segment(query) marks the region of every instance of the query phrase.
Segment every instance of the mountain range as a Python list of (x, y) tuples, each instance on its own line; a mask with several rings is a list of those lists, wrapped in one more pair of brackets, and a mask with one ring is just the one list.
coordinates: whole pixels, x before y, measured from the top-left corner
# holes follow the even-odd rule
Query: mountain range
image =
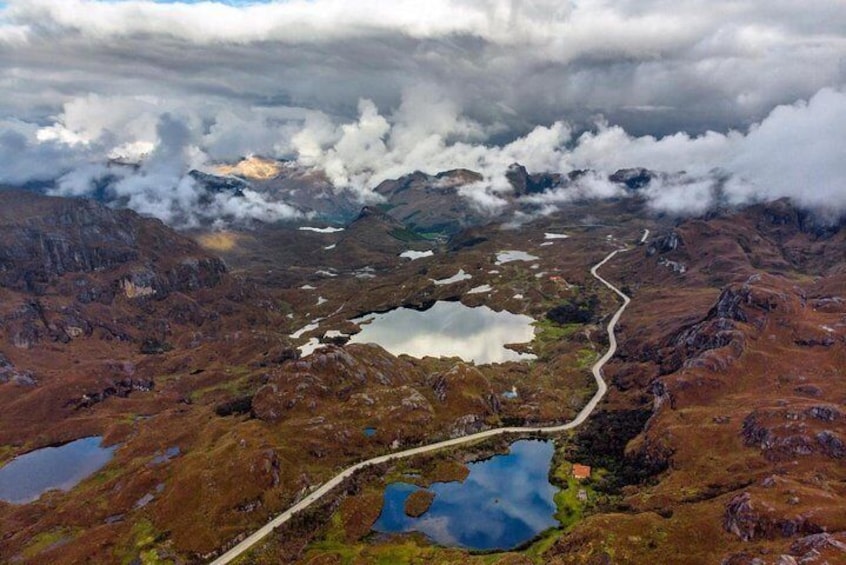
[[(397, 462), (363, 472), (270, 536), (245, 562), (365, 563), (396, 554), (421, 562), (550, 563), (836, 563), (846, 559), (846, 294), (845, 226), (781, 199), (742, 207), (720, 207), (690, 218), (655, 213), (638, 193), (663, 174), (643, 169), (621, 170), (604, 179), (626, 196), (604, 199), (574, 197), (541, 214), (538, 196), (573, 186), (590, 171), (531, 173), (516, 163), (507, 171), (506, 207), (495, 214), (469, 205), (460, 190), (481, 178), (473, 171), (414, 172), (374, 187), (378, 200), (364, 203), (289, 163), (255, 158), (191, 176), (208, 193), (241, 199), (245, 188), (288, 203), (301, 213), (290, 221), (198, 225), (179, 231), (123, 208), (105, 192), (101, 201), (43, 196), (34, 190), (0, 190), (0, 465), (26, 452), (92, 435), (117, 448), (109, 464), (67, 492), (51, 490), (30, 504), (0, 503), (0, 561), (14, 563), (200, 563), (213, 558), (349, 464), (381, 454), (505, 425), (550, 425), (570, 421), (596, 390), (588, 367), (609, 345), (602, 331), (619, 299), (590, 276), (590, 268), (615, 249), (627, 249), (603, 266), (602, 275), (632, 298), (616, 330), (619, 349), (603, 371), (610, 391), (588, 423), (556, 440), (556, 461), (582, 462), (600, 471), (577, 518), (526, 547), (485, 556), (433, 545), (424, 539), (370, 535), (386, 481), (408, 469)], [(535, 361), (480, 365), (465, 360), (392, 354), (377, 345), (347, 343), (359, 329), (351, 319), (403, 307), (424, 311), (440, 300), (524, 314), (536, 320), (534, 341), (509, 347), (536, 356)], [(423, 457), (414, 466), (422, 483), (464, 476), (466, 463), (504, 449), (502, 441)], [(520, 250), (531, 260), (503, 261), (504, 250)]]

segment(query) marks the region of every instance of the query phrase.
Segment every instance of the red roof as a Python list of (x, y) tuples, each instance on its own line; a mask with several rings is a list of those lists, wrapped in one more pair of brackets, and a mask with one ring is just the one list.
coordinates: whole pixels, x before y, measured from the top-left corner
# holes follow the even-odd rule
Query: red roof
[(582, 479), (589, 478), (591, 474), (591, 467), (589, 466), (578, 464), (574, 464), (572, 469), (573, 475), (576, 479)]

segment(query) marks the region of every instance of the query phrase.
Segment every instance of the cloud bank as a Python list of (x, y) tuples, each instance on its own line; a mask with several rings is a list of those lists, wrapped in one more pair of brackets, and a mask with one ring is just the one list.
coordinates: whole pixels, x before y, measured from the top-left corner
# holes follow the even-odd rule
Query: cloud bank
[[(10, 0), (0, 13), (0, 183), (15, 184), (60, 178), (56, 190), (63, 194), (95, 194), (108, 184), (111, 199), (175, 224), (188, 225), (216, 217), (273, 219), (296, 217), (295, 208), (250, 191), (237, 201), (200, 191), (187, 171), (250, 154), (287, 158), (324, 171), (337, 188), (351, 190), (366, 202), (375, 183), (419, 169), (430, 173), (460, 167), (481, 171), (485, 181), (461, 190), (471, 201), (488, 210), (498, 210), (509, 187), (503, 173), (510, 163), (521, 162), (531, 171), (612, 170), (640, 166), (680, 174), (652, 184), (646, 191), (656, 209), (680, 212), (703, 210), (718, 197), (733, 203), (790, 195), (805, 205), (844, 210), (844, 86), (846, 82), (846, 5), (826, 0), (751, 2), (720, 0), (584, 0), (580, 1), (434, 0), (424, 6), (409, 0), (371, 0), (366, 8), (339, 0), (298, 0), (237, 5), (207, 2), (193, 4), (92, 0)], [(576, 195), (601, 196), (615, 193), (599, 176), (584, 178), (575, 190), (545, 195), (538, 206), (551, 206)], [(106, 165), (115, 160), (139, 163), (135, 168)]]

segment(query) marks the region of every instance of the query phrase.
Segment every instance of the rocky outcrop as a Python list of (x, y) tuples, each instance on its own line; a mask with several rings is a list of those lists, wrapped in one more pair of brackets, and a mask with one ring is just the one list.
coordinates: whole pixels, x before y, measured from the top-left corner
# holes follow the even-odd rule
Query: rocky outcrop
[(629, 190), (636, 191), (645, 187), (657, 176), (655, 173), (644, 168), (632, 168), (628, 169), (621, 169), (609, 176), (609, 181), (618, 184), (622, 184)]
[(373, 190), (384, 198), (388, 213), (394, 218), (411, 227), (420, 231), (433, 232), (438, 231), (451, 234), (458, 232), (464, 227), (479, 223), (485, 216), (467, 205), (457, 189), (465, 185), (477, 182), (483, 178), (477, 173), (461, 169), (457, 169), (434, 176), (418, 171), (396, 179), (385, 180)]
[(350, 225), (348, 229), (352, 227), (357, 222), (362, 222), (370, 220), (374, 220), (394, 228), (404, 229), (406, 226), (388, 214), (373, 206), (364, 206), (361, 210), (358, 216)]
[(245, 189), (249, 188), (249, 183), (242, 179), (232, 176), (224, 176), (214, 175), (195, 170), (189, 171), (189, 176), (193, 178), (195, 182), (211, 194), (220, 193), (228, 193), (233, 196), (239, 197), (243, 197)]
[(747, 446), (759, 448), (767, 459), (773, 461), (783, 461), (818, 454), (834, 459), (843, 459), (846, 455), (846, 445), (841, 437), (833, 430), (814, 428), (821, 423), (832, 423), (840, 420), (840, 413), (836, 408), (825, 406), (814, 406), (801, 413), (787, 410), (755, 410), (744, 419), (742, 430), (743, 441)]
[[(67, 273), (88, 272), (107, 270), (139, 259), (139, 235), (129, 218), (131, 213), (113, 211), (88, 201), (69, 200), (64, 205), (40, 215), (24, 219), (18, 218), (0, 218), (0, 239), (4, 243), (0, 248), (0, 286), (21, 290), (31, 291)], [(0, 194), (0, 206), (5, 206), (8, 195)]]
[(91, 407), (111, 397), (124, 398), (129, 397), (132, 392), (151, 392), (155, 387), (155, 382), (151, 379), (139, 379), (126, 378), (111, 382), (100, 391), (90, 391), (75, 399), (70, 400), (66, 405), (72, 407), (77, 410)]
[(801, 297), (793, 296), (781, 291), (769, 288), (759, 275), (754, 275), (744, 283), (730, 285), (723, 290), (717, 302), (708, 315), (709, 318), (719, 317), (755, 325), (758, 329), (762, 329), (768, 314), (775, 312), (783, 314), (789, 314), (797, 312), (801, 307)]
[(268, 489), (277, 487), (280, 483), (280, 478), (281, 464), (277, 454), (274, 449), (265, 449), (258, 454), (257, 459), (251, 464), (250, 469), (256, 477), (258, 481), (263, 487)]
[(562, 178), (560, 174), (554, 173), (549, 173), (529, 174), (526, 168), (518, 163), (514, 163), (508, 167), (505, 175), (515, 194), (518, 198), (521, 196), (541, 193), (562, 185)]
[(668, 337), (657, 347), (644, 349), (641, 354), (641, 361), (652, 361), (658, 365), (660, 375), (671, 374), (683, 368), (705, 367), (717, 372), (724, 370), (743, 354), (747, 338), (737, 322), (746, 320), (746, 314), (735, 305), (736, 298), (734, 294), (724, 291), (716, 305), (703, 320), (691, 325)]
[(746, 492), (733, 497), (726, 505), (723, 521), (723, 528), (727, 531), (735, 535), (744, 541), (749, 541), (755, 537), (755, 532), (757, 524), (757, 516), (754, 512), (750, 494)]
[(824, 296), (808, 301), (811, 307), (816, 310), (827, 313), (846, 313), (846, 299), (839, 296)]
[[(162, 298), (175, 291), (183, 292), (216, 286), (227, 269), (219, 259), (205, 255), (194, 242), (174, 232), (158, 221), (144, 218), (129, 210), (114, 210), (88, 200), (50, 198), (27, 193), (1, 191), (0, 199), (0, 286), (20, 291), (39, 293), (68, 274), (92, 274), (92, 279), (77, 278), (74, 282), (81, 303), (110, 299), (120, 292), (130, 298), (153, 296)], [(130, 269), (128, 274), (117, 273), (124, 268)], [(110, 280), (107, 274), (112, 272), (116, 275)]]
[[(846, 543), (842, 539), (838, 539), (833, 535), (829, 533), (817, 533), (799, 539), (792, 543), (790, 549), (793, 554), (799, 556), (805, 556), (812, 552), (820, 552), (829, 549), (834, 549), (846, 559)], [(842, 533), (840, 537), (846, 537)]]
[(743, 333), (732, 320), (721, 317), (715, 317), (704, 321), (683, 331), (674, 338), (671, 345), (677, 352), (681, 352), (685, 360), (683, 366), (688, 367), (700, 366), (704, 354), (713, 350), (726, 348), (724, 359), (729, 364), (741, 355), (745, 346), (745, 337)]
[(448, 436), (451, 438), (460, 437), (480, 432), (485, 428), (484, 424), (484, 420), (477, 415), (473, 414), (467, 414), (456, 419), (453, 423), (448, 432)]
[(782, 235), (788, 235), (792, 232), (797, 232), (809, 235), (815, 240), (828, 239), (840, 232), (843, 226), (843, 222), (834, 221), (830, 218), (813, 211), (799, 208), (788, 199), (784, 198), (778, 200), (750, 207), (749, 213), (759, 217), (759, 229), (766, 230), (771, 227), (787, 228), (789, 230), (778, 232)]
[(723, 520), (723, 528), (728, 532), (747, 542), (758, 539), (774, 539), (782, 537), (793, 537), (797, 535), (817, 534), (821, 531), (820, 527), (811, 521), (809, 517), (802, 515), (791, 517), (780, 516), (774, 509), (763, 504), (753, 503), (753, 496), (748, 492), (743, 492), (731, 498), (725, 505)]
[(758, 277), (752, 277), (746, 283), (730, 285), (724, 288), (716, 302), (704, 319), (689, 326), (670, 336), (656, 348), (644, 348), (640, 360), (656, 362), (662, 375), (672, 373), (682, 368), (704, 367), (717, 371), (724, 370), (741, 356), (746, 347), (746, 323), (759, 331), (763, 329), (772, 313), (791, 314), (801, 309), (800, 298), (765, 287)]
[(37, 382), (34, 376), (28, 371), (18, 370), (4, 354), (0, 351), (0, 385), (10, 382), (22, 386), (36, 386)]
[(483, 180), (483, 176), (477, 172), (462, 168), (439, 172), (435, 176), (442, 186), (446, 186), (455, 187), (482, 181)]
[(664, 257), (660, 257), (658, 260), (658, 264), (667, 268), (673, 272), (677, 274), (685, 274), (688, 268), (686, 264), (681, 262), (668, 260)]
[(235, 415), (252, 414), (252, 403), (253, 399), (252, 395), (246, 395), (218, 404), (215, 408), (215, 413), (221, 417), (226, 417)]
[(662, 254), (674, 251), (684, 246), (684, 242), (680, 234), (675, 231), (670, 231), (653, 238), (652, 239), (646, 250), (646, 256), (651, 257), (657, 254)]
[(829, 405), (817, 405), (809, 408), (804, 412), (808, 417), (825, 422), (832, 422), (841, 420), (842, 414), (837, 407)]
[(460, 410), (477, 412), (480, 408), (487, 414), (498, 414), (501, 409), (501, 403), (498, 396), (494, 392), (489, 381), (479, 369), (465, 364), (461, 363), (445, 372), (436, 374), (430, 377), (431, 387), (437, 400), (443, 403), (448, 403), (453, 407)]
[[(279, 421), (287, 417), (290, 412), (299, 410), (314, 411), (319, 404), (349, 401), (366, 390), (372, 392), (369, 397), (377, 397), (375, 391), (384, 388), (398, 393), (414, 370), (411, 366), (394, 358), (382, 349), (374, 346), (360, 345), (341, 347), (331, 345), (320, 349), (306, 358), (285, 363), (269, 377), (267, 383), (259, 389), (252, 401), (252, 410), (257, 418), (271, 422)], [(405, 408), (412, 410), (419, 397), (428, 404), (413, 388), (407, 390), (418, 395), (405, 394), (395, 402)]]
[[(780, 554), (774, 563), (778, 565), (806, 565), (840, 563), (846, 559), (846, 543), (829, 533), (819, 533), (803, 537), (792, 543), (789, 549), (790, 553)], [(748, 563), (764, 565), (771, 562), (758, 558), (750, 558), (736, 561), (739, 565)], [(843, 534), (838, 534), (842, 539), (846, 539)], [(729, 563), (727, 560), (722, 563)], [(738, 555), (732, 557), (739, 557)]]
[(828, 430), (824, 430), (815, 435), (815, 437), (820, 449), (828, 457), (839, 459), (846, 457), (846, 445), (840, 437), (833, 432)]

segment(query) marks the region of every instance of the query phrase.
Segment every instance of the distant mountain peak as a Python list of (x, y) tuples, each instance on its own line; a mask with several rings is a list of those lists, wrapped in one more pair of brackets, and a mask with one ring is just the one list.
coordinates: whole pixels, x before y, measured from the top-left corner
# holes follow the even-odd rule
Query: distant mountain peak
[(221, 164), (214, 167), (213, 172), (218, 175), (227, 176), (237, 176), (249, 180), (268, 180), (278, 176), (285, 170), (285, 162), (274, 159), (258, 156), (249, 156), (234, 164)]

